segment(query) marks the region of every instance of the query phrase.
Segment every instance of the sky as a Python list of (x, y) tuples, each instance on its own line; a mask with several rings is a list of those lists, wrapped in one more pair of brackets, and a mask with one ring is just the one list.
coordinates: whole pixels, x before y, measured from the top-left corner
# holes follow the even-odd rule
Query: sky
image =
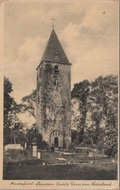
[(118, 0), (89, 0), (81, 1), (83, 0), (75, 1), (52, 1), (48, 0), (42, 1), (24, 1), (7, 1), (4, 4), (4, 66), (2, 65), (4, 71), (4, 75), (9, 78), (13, 85), (13, 95), (16, 101), (20, 102), (21, 98), (31, 93), (36, 87), (36, 68), (39, 64), (48, 39), (52, 29), (52, 18), (55, 17), (55, 30), (60, 41), (66, 53), (69, 60), (72, 64), (71, 69), (71, 88), (74, 84), (86, 79), (91, 81), (100, 76), (104, 76), (112, 74), (117, 75), (118, 71)]

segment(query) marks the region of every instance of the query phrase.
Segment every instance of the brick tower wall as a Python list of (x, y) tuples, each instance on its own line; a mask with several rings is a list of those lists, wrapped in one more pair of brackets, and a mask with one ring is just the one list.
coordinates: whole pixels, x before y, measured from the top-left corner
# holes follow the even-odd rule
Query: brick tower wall
[[(43, 138), (51, 147), (54, 142), (55, 137), (58, 137), (59, 141), (59, 147), (68, 147), (71, 141), (71, 117), (70, 113), (71, 91), (71, 66), (69, 65), (57, 63), (43, 62), (39, 67), (37, 71), (37, 99), (36, 97), (37, 105), (37, 116), (36, 121), (38, 129), (38, 130), (42, 135)], [(58, 66), (59, 73), (57, 73), (57, 84), (55, 84), (56, 77), (55, 74), (55, 66)]]

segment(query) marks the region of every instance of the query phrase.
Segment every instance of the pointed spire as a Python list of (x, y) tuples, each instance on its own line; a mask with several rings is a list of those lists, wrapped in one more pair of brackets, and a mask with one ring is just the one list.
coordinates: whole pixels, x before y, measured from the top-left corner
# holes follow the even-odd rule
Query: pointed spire
[(63, 49), (57, 36), (55, 32), (54, 28), (53, 28), (49, 39), (45, 50), (42, 57), (41, 62), (46, 61), (48, 61), (54, 63), (54, 62), (62, 64), (70, 64), (70, 63)]
[(54, 29), (55, 21), (56, 19), (54, 17), (50, 20), (52, 20), (52, 29)]

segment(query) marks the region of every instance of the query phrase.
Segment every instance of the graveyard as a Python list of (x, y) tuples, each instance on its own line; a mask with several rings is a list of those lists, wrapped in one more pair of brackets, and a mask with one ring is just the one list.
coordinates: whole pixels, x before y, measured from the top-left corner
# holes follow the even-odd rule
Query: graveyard
[(94, 151), (88, 154), (79, 152), (72, 152), (55, 150), (54, 152), (50, 151), (37, 151), (37, 152), (36, 156), (32, 151), (23, 151), (13, 150), (6, 153), (5, 153), (3, 178), (8, 180), (17, 179), (25, 179), (27, 180), (32, 179), (43, 180), (41, 179), (58, 180), (63, 180), (61, 179), (68, 180), (66, 179), (73, 180), (93, 180), (91, 179), (98, 180), (112, 180), (117, 179), (117, 163), (114, 159), (106, 157), (104, 154), (100, 153), (94, 153)]

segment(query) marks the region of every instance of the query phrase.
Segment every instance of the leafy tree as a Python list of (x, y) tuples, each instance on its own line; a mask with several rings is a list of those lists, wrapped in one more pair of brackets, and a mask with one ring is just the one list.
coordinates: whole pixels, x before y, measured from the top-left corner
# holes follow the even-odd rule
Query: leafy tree
[[(106, 154), (110, 156), (115, 155), (117, 151), (117, 139), (118, 109), (118, 81), (117, 76), (110, 75), (105, 77), (100, 76), (94, 81), (90, 83), (86, 81), (86, 80), (78, 84), (75, 84), (71, 94), (72, 94), (72, 99), (76, 98), (79, 102), (79, 105), (80, 117), (75, 115), (76, 113), (75, 111), (72, 115), (72, 121), (77, 121), (78, 125), (78, 130), (76, 127), (76, 129), (79, 133), (79, 143), (82, 141), (86, 142), (87, 139), (88, 144), (95, 144), (95, 145), (100, 151), (104, 149)], [(76, 135), (76, 138), (78, 138), (78, 135)], [(111, 133), (111, 135), (108, 134)], [(79, 117), (79, 122), (78, 120)]]
[(20, 144), (24, 145), (26, 137), (25, 136), (25, 132), (23, 131), (24, 125), (24, 124), (18, 121), (17, 124), (16, 122), (13, 128), (11, 128), (10, 137), (11, 141), (9, 141), (13, 144)]
[(108, 157), (115, 157), (116, 153), (117, 155), (118, 149), (118, 130), (117, 132), (116, 128), (111, 127), (107, 127), (105, 131), (104, 144), (104, 151), (107, 156), (108, 154)]
[(21, 109), (21, 105), (17, 104), (14, 99), (11, 95), (12, 90), (13, 92), (12, 85), (12, 84), (8, 78), (4, 77), (4, 144), (15, 143), (17, 142), (20, 137), (22, 137), (21, 134), (22, 132), (20, 130), (23, 125), (19, 119), (18, 119), (17, 115), (20, 111)]
[(90, 94), (93, 99), (94, 97), (94, 104), (95, 102), (97, 108), (97, 105), (99, 109), (96, 111), (100, 110), (102, 114), (103, 117), (105, 118), (108, 125), (110, 124), (112, 120), (110, 119), (111, 115), (113, 117), (118, 114), (117, 113), (118, 96), (118, 90), (117, 77), (115, 76), (109, 75), (111, 76), (102, 77), (98, 77), (92, 84), (92, 89), (91, 94)]
[(13, 91), (12, 87), (12, 83), (5, 77), (4, 78), (4, 144), (6, 144), (10, 143), (10, 127), (12, 124), (12, 117), (14, 112), (14, 108), (16, 105), (16, 103), (11, 95), (12, 90)]
[(36, 125), (35, 123), (31, 129), (28, 129), (26, 136), (27, 146), (27, 148), (30, 148), (34, 142), (35, 144), (36, 142), (37, 147), (41, 149), (48, 149), (48, 145), (46, 141), (43, 140), (41, 134), (37, 131), (36, 126)]
[(99, 136), (101, 131), (100, 130), (100, 126), (99, 128), (101, 119), (102, 114), (103, 113), (98, 110), (97, 112), (93, 112), (92, 114), (92, 118), (91, 118), (95, 123), (95, 129), (93, 135), (94, 133), (93, 139), (93, 143), (96, 144), (97, 144)]
[(10, 119), (9, 114), (12, 110), (13, 112), (13, 109), (16, 104), (14, 100), (11, 96), (12, 95), (10, 95), (13, 90), (12, 87), (12, 83), (9, 81), (10, 80), (5, 77), (4, 80), (4, 126), (7, 127), (11, 124), (11, 119), (10, 121), (11, 117)]
[(32, 90), (34, 91), (30, 94), (22, 98), (22, 102), (21, 106), (22, 110), (20, 111), (24, 112), (28, 111), (34, 118), (35, 116), (35, 108), (36, 94), (36, 90)]
[[(94, 106), (90, 106), (92, 107), (91, 112), (92, 110), (92, 118), (94, 122), (95, 120), (96, 130), (96, 138), (100, 137), (99, 128), (102, 120), (105, 120), (105, 126), (104, 130), (106, 130), (106, 128), (111, 130), (111, 127), (116, 128), (117, 124), (117, 115), (118, 111), (117, 107), (118, 101), (118, 90), (117, 77), (112, 75), (108, 75), (110, 76), (102, 77), (98, 77), (92, 84), (92, 90), (90, 95), (94, 98), (95, 107), (98, 109), (93, 109)], [(101, 137), (103, 139), (105, 134)], [(97, 138), (96, 141), (95, 143), (97, 143)], [(102, 133), (103, 135), (103, 132)]]
[(79, 135), (78, 131), (74, 130), (71, 130), (71, 141), (75, 143), (76, 144), (77, 143), (78, 135)]
[(78, 141), (80, 144), (83, 140), (84, 136), (84, 130), (86, 126), (85, 125), (86, 118), (87, 108), (87, 99), (90, 92), (90, 84), (88, 80), (84, 80), (84, 81), (74, 85), (74, 87), (71, 93), (72, 98), (77, 98), (79, 101), (79, 109), (81, 113), (81, 117), (79, 123), (79, 128), (78, 126), (79, 132), (79, 137)]

